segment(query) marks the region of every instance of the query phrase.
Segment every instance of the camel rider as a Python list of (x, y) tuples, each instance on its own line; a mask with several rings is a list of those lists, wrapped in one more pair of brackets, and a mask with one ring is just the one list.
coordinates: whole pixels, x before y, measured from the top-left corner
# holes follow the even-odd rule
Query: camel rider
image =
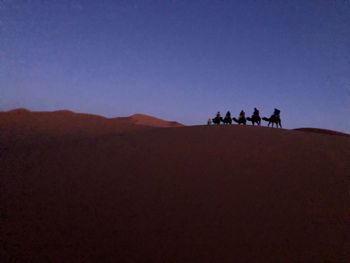
[(213, 120), (214, 123), (218, 125), (219, 125), (221, 120), (221, 116), (220, 111), (218, 111), (215, 118)]
[(245, 119), (245, 112), (242, 110), (239, 115), (239, 118), (240, 120)]
[(256, 108), (254, 108), (253, 116), (259, 117), (259, 110)]
[(230, 111), (227, 111), (226, 116), (225, 114), (225, 119), (231, 119), (231, 115)]
[(274, 110), (273, 116), (280, 118), (280, 110), (276, 108)]

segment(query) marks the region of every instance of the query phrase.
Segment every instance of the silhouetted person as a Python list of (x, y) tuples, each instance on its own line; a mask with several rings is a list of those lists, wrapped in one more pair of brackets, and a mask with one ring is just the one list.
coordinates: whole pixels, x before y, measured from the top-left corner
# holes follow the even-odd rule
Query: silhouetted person
[(239, 115), (239, 119), (241, 120), (245, 119), (245, 113), (242, 109)]
[(221, 111), (218, 111), (215, 118), (211, 120), (214, 122), (212, 123), (219, 125), (222, 120), (222, 118), (220, 112)]
[(227, 111), (227, 112), (224, 119), (222, 119), (222, 122), (225, 124), (232, 124), (232, 120), (230, 111)]
[(212, 123), (212, 121), (210, 117), (207, 122), (207, 125), (211, 125)]
[(247, 120), (252, 122), (252, 125), (255, 125), (255, 123), (259, 125), (260, 127), (261, 121), (260, 114), (258, 109), (256, 108), (255, 107), (252, 115), (252, 116), (247, 118)]
[(274, 116), (278, 118), (280, 118), (280, 110), (276, 108), (275, 108), (273, 113), (273, 117)]
[(236, 117), (232, 118), (233, 121), (239, 124), (247, 125), (246, 124), (246, 120), (247, 120), (245, 116), (245, 113), (242, 109), (239, 115), (239, 118), (238, 119), (234, 118)]
[(275, 108), (273, 113), (270, 118), (265, 118), (267, 117), (262, 118), (263, 120), (268, 122), (268, 127), (269, 127), (271, 123), (273, 128), (275, 123), (277, 128), (279, 127), (282, 128), (282, 124), (280, 116), (280, 110), (276, 108)]
[(254, 116), (258, 117), (259, 115), (259, 110), (256, 108), (254, 108), (253, 116)]

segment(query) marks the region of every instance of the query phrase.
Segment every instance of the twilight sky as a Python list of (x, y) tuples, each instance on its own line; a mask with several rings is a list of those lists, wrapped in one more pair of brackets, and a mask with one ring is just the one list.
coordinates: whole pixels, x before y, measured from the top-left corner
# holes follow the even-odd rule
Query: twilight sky
[(275, 107), (280, 109), (283, 123), (286, 128), (309, 127), (318, 127), (350, 132), (350, 0), (344, 0), (185, 0), (100, 0), (0, 0), (0, 111), (23, 107), (33, 110), (48, 110), (65, 109), (108, 116), (124, 116), (139, 112), (188, 124), (202, 124), (219, 110), (224, 113), (229, 109), (234, 116), (243, 108), (249, 116), (254, 107), (259, 107), (262, 116), (269, 116)]

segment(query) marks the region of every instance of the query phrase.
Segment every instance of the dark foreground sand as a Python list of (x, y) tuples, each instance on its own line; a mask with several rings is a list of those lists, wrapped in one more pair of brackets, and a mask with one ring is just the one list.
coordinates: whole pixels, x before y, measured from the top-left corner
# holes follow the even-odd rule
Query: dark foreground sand
[(0, 262), (232, 262), (350, 262), (350, 137), (301, 131), (282, 130), (263, 127), (240, 126), (159, 128), (146, 126), (148, 119), (138, 116), (138, 124), (127, 119), (107, 120), (96, 116), (76, 115), (69, 112), (42, 115), (20, 112), (0, 113)]

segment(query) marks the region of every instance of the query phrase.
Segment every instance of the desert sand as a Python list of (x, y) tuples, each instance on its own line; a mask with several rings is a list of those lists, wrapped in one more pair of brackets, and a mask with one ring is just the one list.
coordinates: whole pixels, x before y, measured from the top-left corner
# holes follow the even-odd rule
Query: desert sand
[(138, 114), (127, 118), (106, 119), (102, 117), (63, 111), (48, 113), (34, 113), (23, 110), (0, 113), (0, 262), (199, 262), (350, 262), (350, 135), (309, 129), (293, 130), (246, 126), (186, 126)]

